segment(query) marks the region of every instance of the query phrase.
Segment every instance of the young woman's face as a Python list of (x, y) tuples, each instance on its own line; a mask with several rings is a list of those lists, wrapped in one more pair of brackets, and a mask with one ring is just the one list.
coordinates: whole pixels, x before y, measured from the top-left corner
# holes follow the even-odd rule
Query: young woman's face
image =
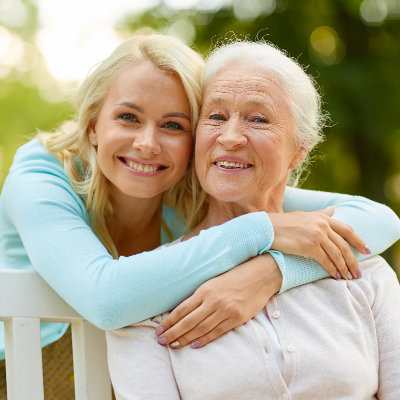
[(130, 64), (122, 68), (113, 79), (98, 116), (89, 132), (89, 139), (97, 148), (99, 167), (110, 183), (112, 193), (114, 196), (119, 194), (136, 198), (155, 198), (177, 183), (184, 174), (191, 156), (193, 144), (190, 114), (190, 106), (183, 86), (178, 77), (157, 68), (148, 60), (137, 64)]

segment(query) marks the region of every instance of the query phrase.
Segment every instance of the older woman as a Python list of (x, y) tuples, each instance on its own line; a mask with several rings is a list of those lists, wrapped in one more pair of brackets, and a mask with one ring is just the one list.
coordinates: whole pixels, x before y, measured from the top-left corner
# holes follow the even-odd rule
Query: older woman
[[(252, 399), (396, 399), (400, 398), (400, 287), (394, 273), (383, 259), (377, 257), (364, 262), (363, 279), (338, 281), (327, 279), (274, 296), (257, 316), (247, 323), (205, 347), (194, 351), (201, 343), (195, 342), (178, 350), (158, 345), (154, 332), (162, 315), (134, 326), (107, 333), (109, 366), (117, 399)], [(204, 219), (184, 240), (197, 235), (203, 230), (255, 210), (264, 210), (281, 213), (288, 178), (304, 161), (314, 144), (319, 141), (321, 123), (319, 97), (311, 81), (298, 64), (268, 43), (244, 43), (226, 45), (213, 52), (207, 63), (204, 75), (204, 100), (197, 130), (196, 149), (196, 170), (202, 186), (210, 196), (208, 212)], [(279, 264), (284, 263), (281, 253), (270, 251), (272, 255)]]

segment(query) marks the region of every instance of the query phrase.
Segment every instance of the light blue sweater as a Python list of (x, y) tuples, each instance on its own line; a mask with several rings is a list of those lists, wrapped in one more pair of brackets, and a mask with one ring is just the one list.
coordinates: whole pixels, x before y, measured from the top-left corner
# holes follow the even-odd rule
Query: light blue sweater
[[(273, 229), (267, 214), (262, 212), (248, 214), (202, 232), (198, 236), (177, 245), (114, 260), (92, 231), (84, 201), (73, 190), (60, 162), (47, 152), (36, 139), (21, 147), (17, 152), (0, 197), (0, 268), (35, 269), (62, 298), (90, 322), (103, 329), (114, 329), (131, 324), (171, 309), (194, 292), (203, 282), (230, 269), (251, 257), (269, 250), (273, 240)], [(356, 197), (288, 188), (285, 198), (284, 211), (320, 209), (333, 204), (336, 208), (334, 217), (349, 223), (369, 245), (373, 254), (380, 253), (400, 237), (400, 222), (396, 215), (387, 207), (360, 197)], [(283, 290), (329, 276), (318, 263), (300, 258), (273, 253), (283, 272)], [(67, 328), (66, 324), (42, 324), (42, 346), (60, 338)], [(172, 233), (174, 239), (181, 236), (185, 227), (183, 221), (177, 217), (174, 210), (164, 207), (163, 216)], [(0, 354), (3, 349), (3, 341), (0, 336)], [(162, 243), (166, 242), (166, 234), (162, 232)]]

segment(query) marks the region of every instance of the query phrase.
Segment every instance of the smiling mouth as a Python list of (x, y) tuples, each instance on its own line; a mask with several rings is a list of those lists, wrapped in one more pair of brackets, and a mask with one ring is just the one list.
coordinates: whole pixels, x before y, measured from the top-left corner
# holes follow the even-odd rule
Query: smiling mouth
[(214, 165), (226, 169), (247, 169), (253, 166), (252, 164), (244, 163), (233, 162), (223, 161), (217, 161), (219, 162), (214, 162)]
[(144, 173), (152, 173), (163, 170), (167, 169), (169, 167), (159, 164), (143, 164), (135, 161), (129, 160), (123, 157), (118, 157), (119, 160), (133, 170)]

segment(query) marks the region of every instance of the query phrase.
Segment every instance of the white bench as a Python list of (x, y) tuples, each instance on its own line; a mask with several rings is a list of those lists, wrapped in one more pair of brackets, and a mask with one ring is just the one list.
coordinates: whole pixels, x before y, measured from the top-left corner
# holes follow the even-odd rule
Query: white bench
[(105, 337), (104, 332), (95, 327), (85, 320), (62, 300), (41, 278), (35, 271), (0, 269), (0, 320), (4, 321), (4, 325), (6, 356), (6, 368), (8, 400), (44, 400), (40, 326), (40, 322), (71, 322), (73, 354), (75, 393), (76, 400), (111, 400), (111, 385), (107, 366)]

